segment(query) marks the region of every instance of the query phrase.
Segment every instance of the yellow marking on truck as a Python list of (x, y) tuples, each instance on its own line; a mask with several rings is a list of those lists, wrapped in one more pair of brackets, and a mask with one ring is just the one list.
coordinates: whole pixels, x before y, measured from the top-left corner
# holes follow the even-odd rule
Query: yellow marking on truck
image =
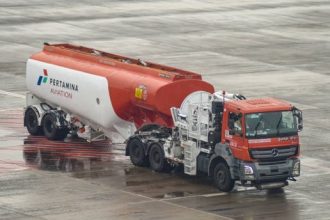
[(143, 88), (138, 88), (140, 87), (136, 88), (135, 89), (135, 97), (139, 99), (142, 99), (143, 97)]

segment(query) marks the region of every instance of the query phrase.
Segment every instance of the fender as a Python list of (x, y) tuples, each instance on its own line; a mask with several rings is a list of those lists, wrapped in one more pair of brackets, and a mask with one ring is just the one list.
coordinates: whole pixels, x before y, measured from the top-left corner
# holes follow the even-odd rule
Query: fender
[(235, 170), (236, 170), (237, 162), (235, 158), (234, 158), (231, 150), (228, 144), (217, 143), (215, 146), (214, 150), (214, 154), (211, 156), (210, 161), (208, 168), (208, 175), (211, 176), (213, 175), (213, 169), (217, 163), (217, 162), (222, 161), (226, 162), (230, 170), (232, 178), (237, 180), (237, 176)]

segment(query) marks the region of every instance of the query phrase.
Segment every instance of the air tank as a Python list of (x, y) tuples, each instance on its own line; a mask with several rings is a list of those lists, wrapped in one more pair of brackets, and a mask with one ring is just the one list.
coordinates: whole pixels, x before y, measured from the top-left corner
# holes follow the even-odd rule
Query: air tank
[(70, 113), (79, 116), (84, 122), (105, 130), (118, 130), (126, 139), (131, 132), (124, 133), (129, 128), (136, 129), (147, 123), (155, 123), (169, 127), (173, 126), (170, 110), (171, 107), (179, 107), (185, 98), (190, 94), (196, 91), (214, 92), (214, 87), (207, 82), (203, 81), (199, 74), (175, 68), (108, 53), (93, 49), (69, 44), (45, 44), (43, 50), (31, 56), (27, 61), (26, 76), (26, 82), (28, 90), (37, 97), (45, 102), (58, 106)]

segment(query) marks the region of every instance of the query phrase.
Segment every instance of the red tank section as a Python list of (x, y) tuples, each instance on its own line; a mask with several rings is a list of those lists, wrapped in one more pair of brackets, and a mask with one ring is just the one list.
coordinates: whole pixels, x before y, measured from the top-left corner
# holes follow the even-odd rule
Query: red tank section
[(174, 126), (173, 124), (170, 112), (170, 107), (179, 107), (186, 96), (195, 91), (205, 91), (213, 93), (215, 88), (210, 84), (202, 80), (201, 75), (199, 74), (175, 68), (143, 61), (113, 54), (108, 53), (93, 49), (69, 44), (55, 44), (53, 45), (45, 44), (43, 51), (33, 55), (31, 59), (40, 61), (100, 76), (106, 77), (108, 82), (111, 102), (116, 113), (119, 117), (125, 120), (134, 122), (139, 129), (143, 124), (156, 123), (170, 127)]

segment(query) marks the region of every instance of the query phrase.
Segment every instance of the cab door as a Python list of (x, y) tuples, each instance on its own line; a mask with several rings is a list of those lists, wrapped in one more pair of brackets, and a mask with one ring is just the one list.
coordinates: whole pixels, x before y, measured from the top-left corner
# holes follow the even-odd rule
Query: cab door
[(242, 156), (242, 149), (244, 146), (244, 130), (245, 132), (243, 121), (242, 113), (233, 111), (226, 111), (225, 117), (227, 118), (226, 122), (224, 124), (223, 122), (224, 132), (224, 142), (229, 145), (232, 152), (236, 158), (241, 158)]

